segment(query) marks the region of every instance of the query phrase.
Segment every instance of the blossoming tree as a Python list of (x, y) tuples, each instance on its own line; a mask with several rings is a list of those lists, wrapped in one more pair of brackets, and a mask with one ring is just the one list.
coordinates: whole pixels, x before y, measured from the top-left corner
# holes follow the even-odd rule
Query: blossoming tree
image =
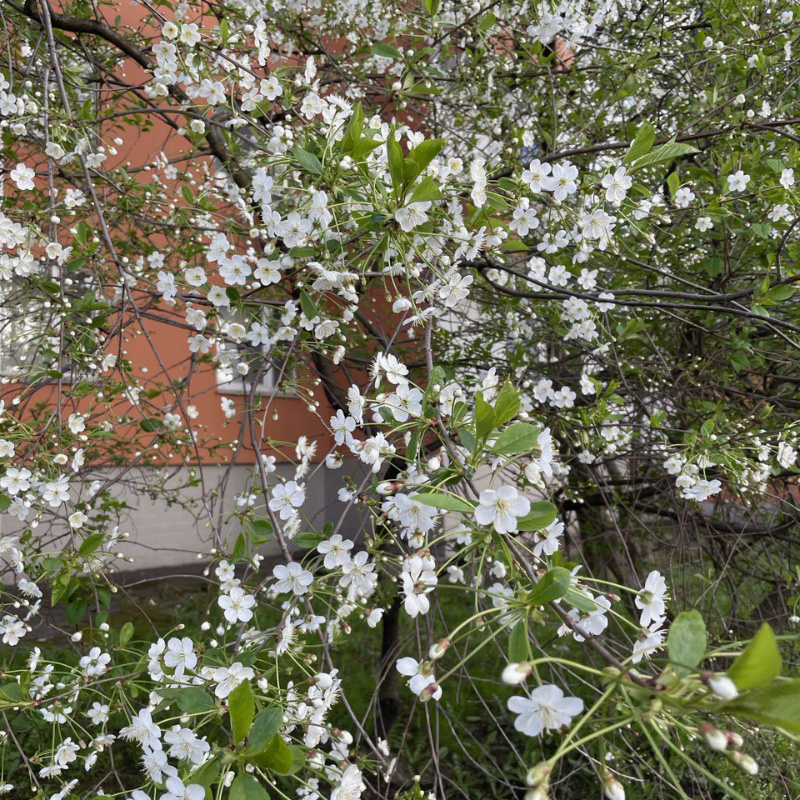
[[(4, 168), (0, 220), (4, 378), (0, 435), (3, 582), (0, 792), (14, 797), (215, 800), (489, 797), (746, 797), (765, 752), (775, 752), (761, 796), (785, 791), (779, 737), (800, 735), (800, 685), (790, 672), (795, 592), (798, 371), (798, 88), (795, 13), (789, 0), (643, 3), (636, 0), (331, 2), (4, 0), (0, 106)], [(210, 591), (192, 616), (164, 625), (144, 607), (121, 617), (114, 566), (126, 557), (119, 486), (163, 502), (183, 502), (156, 467), (176, 466), (204, 499), (192, 512), (210, 531), (200, 553)], [(277, 390), (295, 392), (330, 437), (284, 442), (270, 423), (276, 397), (255, 391), (267, 371)], [(236, 437), (222, 446), (199, 413), (203, 376), (219, 369), (240, 378), (242, 395), (221, 403)], [(203, 466), (234, 464), (246, 451), (255, 453), (246, 494), (226, 508)], [(307, 482), (318, 469), (342, 474), (339, 503), (318, 526), (309, 521)], [(43, 616), (56, 620), (57, 640), (32, 646)], [(164, 356), (165, 338), (181, 343), (178, 364)], [(269, 543), (282, 555), (268, 567), (262, 549)]]

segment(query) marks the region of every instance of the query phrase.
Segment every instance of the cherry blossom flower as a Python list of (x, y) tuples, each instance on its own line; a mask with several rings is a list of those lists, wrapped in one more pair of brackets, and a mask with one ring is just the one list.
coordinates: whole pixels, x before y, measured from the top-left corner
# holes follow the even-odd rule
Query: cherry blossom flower
[(480, 525), (492, 525), (496, 532), (502, 534), (515, 533), (518, 529), (518, 519), (530, 513), (530, 501), (518, 493), (517, 489), (511, 486), (504, 486), (497, 490), (487, 489), (482, 491), (479, 498), (479, 504), (475, 510), (475, 518)]
[(253, 618), (253, 613), (252, 609), (255, 604), (255, 598), (251, 595), (246, 593), (239, 587), (233, 587), (228, 594), (221, 595), (218, 599), (218, 605), (223, 609), (225, 618), (231, 623), (242, 622), (246, 622)]
[(279, 513), (280, 518), (284, 520), (289, 519), (293, 514), (295, 509), (302, 507), (305, 500), (305, 485), (299, 484), (292, 480), (282, 484), (278, 484), (273, 487), (269, 504), (270, 509)]
[(395, 213), (395, 218), (403, 231), (410, 232), (415, 228), (426, 223), (429, 219), (426, 212), (430, 210), (432, 203), (429, 201), (419, 201), (410, 203), (404, 207), (399, 209)]
[(533, 690), (528, 697), (516, 696), (510, 698), (507, 703), (509, 710), (518, 715), (514, 722), (514, 728), (528, 736), (535, 737), (545, 731), (556, 730), (569, 726), (573, 718), (584, 710), (584, 702), (579, 698), (565, 696), (563, 691), (555, 685), (542, 685)]
[(230, 667), (222, 667), (211, 669), (211, 677), (216, 683), (215, 694), (218, 698), (223, 699), (227, 697), (236, 687), (242, 683), (253, 679), (255, 674), (251, 667), (245, 667), (242, 663), (237, 661), (230, 665)]
[(435, 678), (432, 666), (429, 662), (419, 662), (415, 659), (411, 657), (404, 657), (397, 661), (396, 668), (400, 674), (409, 678), (409, 687), (412, 692), (419, 696), (430, 687), (432, 688), (431, 699), (436, 700), (440, 700), (442, 693), (442, 688), (436, 684)]
[(666, 581), (659, 571), (655, 570), (648, 575), (642, 590), (635, 598), (635, 606), (641, 610), (640, 623), (643, 627), (647, 628), (654, 624), (663, 620), (666, 615), (666, 599), (668, 591)]
[(430, 608), (430, 602), (427, 595), (436, 585), (438, 581), (435, 571), (435, 563), (431, 557), (423, 557), (416, 555), (407, 559), (403, 564), (401, 575), (405, 597), (404, 607), (409, 616), (416, 617), (420, 614), (427, 614)]
[(302, 567), (298, 562), (291, 562), (286, 565), (276, 565), (273, 569), (273, 575), (277, 581), (274, 585), (274, 590), (279, 593), (293, 592), (297, 596), (308, 593), (310, 587), (313, 582), (313, 575)]

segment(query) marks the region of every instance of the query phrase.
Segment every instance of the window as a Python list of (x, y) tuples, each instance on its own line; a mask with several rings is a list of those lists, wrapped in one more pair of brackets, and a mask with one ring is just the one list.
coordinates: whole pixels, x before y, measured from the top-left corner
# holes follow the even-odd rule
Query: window
[[(246, 395), (252, 393), (254, 388), (256, 394), (275, 394), (279, 392), (279, 379), (283, 359), (274, 360), (269, 353), (262, 349), (252, 358), (242, 359), (241, 349), (233, 351), (227, 347), (217, 370), (218, 392), (225, 394), (237, 394)], [(248, 369), (246, 374), (239, 373), (234, 364), (240, 367), (243, 363)], [(248, 346), (247, 350), (251, 352), (255, 349)]]

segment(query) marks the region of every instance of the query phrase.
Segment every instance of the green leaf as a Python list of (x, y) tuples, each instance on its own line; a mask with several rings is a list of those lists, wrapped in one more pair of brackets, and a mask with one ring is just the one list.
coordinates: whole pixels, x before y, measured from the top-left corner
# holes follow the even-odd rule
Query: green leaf
[(462, 498), (447, 494), (434, 492), (427, 492), (413, 495), (410, 498), (426, 505), (432, 506), (439, 509), (453, 511), (470, 514), (474, 512), (475, 506), (468, 501)]
[(598, 604), (593, 600), (581, 591), (571, 586), (570, 586), (563, 596), (564, 600), (575, 608), (590, 614), (597, 610)]
[(519, 411), (520, 407), (520, 399), (517, 390), (510, 382), (506, 382), (501, 389), (496, 400), (494, 405), (495, 419), (495, 425), (500, 425), (509, 421), (515, 417)]
[(247, 736), (255, 715), (255, 703), (251, 685), (249, 681), (244, 681), (235, 688), (229, 696), (228, 701), (234, 743), (239, 743)]
[(271, 771), (281, 775), (287, 775), (292, 773), (294, 764), (294, 758), (292, 752), (289, 747), (280, 735), (275, 735), (265, 749), (258, 757), (257, 763), (262, 766)]
[(512, 631), (509, 638), (509, 662), (516, 662), (524, 661), (530, 659), (530, 642), (528, 636), (528, 631), (527, 620), (524, 619), (519, 621)]
[(429, 139), (421, 142), (409, 152), (403, 164), (403, 180), (404, 188), (408, 188), (441, 151), (444, 145), (444, 139)]
[(76, 228), (75, 238), (78, 243), (82, 245), (86, 245), (92, 230), (87, 226), (85, 222), (82, 221), (77, 223)]
[(559, 599), (566, 593), (570, 586), (571, 576), (570, 571), (563, 567), (551, 567), (532, 589), (528, 596), (528, 602), (532, 605), (542, 605)]
[(759, 688), (771, 683), (780, 675), (782, 667), (782, 661), (776, 638), (772, 629), (768, 624), (764, 623), (756, 634), (728, 670), (727, 674), (734, 682), (740, 691)]
[(424, 0), (425, 6), (428, 12), (431, 16), (435, 16), (438, 11), (440, 4), (440, 0)]
[(95, 533), (86, 537), (81, 544), (79, 549), (79, 553), (82, 557), (86, 557), (92, 554), (100, 547), (104, 540), (105, 536), (103, 533)]
[(265, 748), (279, 731), (283, 723), (283, 713), (282, 709), (276, 707), (264, 710), (257, 716), (252, 726), (248, 735), (248, 752), (255, 753)]
[(669, 659), (679, 677), (687, 674), (695, 670), (701, 662), (706, 651), (707, 641), (706, 627), (701, 615), (697, 610), (683, 612), (678, 615), (670, 627), (667, 642)]
[(251, 539), (256, 544), (263, 544), (270, 540), (274, 532), (273, 526), (268, 520), (262, 519), (253, 519), (249, 521), (249, 526), (251, 533)]
[(784, 285), (775, 286), (767, 292), (766, 297), (771, 301), (776, 303), (779, 302), (783, 302), (791, 298), (795, 292), (796, 287), (792, 285), (788, 285), (784, 284)]
[(85, 558), (96, 552), (103, 543), (105, 539), (105, 533), (95, 533), (87, 536), (82, 542), (78, 551), (80, 555)]
[(488, 33), (492, 29), (496, 23), (496, 16), (490, 12), (485, 15), (478, 26), (477, 31), (480, 34)]
[(540, 429), (529, 423), (517, 422), (502, 431), (492, 448), (493, 452), (504, 455), (527, 452), (537, 445)]
[(667, 183), (671, 197), (674, 198), (678, 191), (680, 187), (680, 179), (677, 173), (673, 172), (667, 177)]
[(724, 705), (723, 709), (726, 713), (747, 718), (752, 721), (784, 729), (790, 732), (800, 734), (800, 679), (775, 682), (769, 685), (754, 689)]
[(210, 788), (214, 783), (218, 783), (220, 772), (220, 761), (215, 757), (213, 757), (206, 762), (193, 772), (185, 782), (187, 785), (196, 784), (203, 786), (206, 790), (206, 798), (211, 797)]
[(119, 645), (122, 649), (129, 643), (134, 633), (134, 627), (133, 622), (127, 621), (120, 630), (119, 639)]
[(143, 431), (151, 433), (154, 433), (160, 430), (162, 423), (160, 419), (155, 417), (150, 417), (152, 418), (147, 418), (140, 421), (140, 426)]
[(3, 511), (10, 507), (12, 502), (10, 497), (4, 494), (0, 494), (0, 511)]
[(293, 154), (294, 158), (301, 166), (306, 171), (318, 175), (322, 175), (323, 171), (323, 167), (318, 157), (312, 153), (299, 147), (294, 147)]
[(530, 512), (524, 517), (518, 519), (518, 531), (536, 531), (545, 528), (549, 525), (556, 519), (558, 512), (557, 507), (552, 503), (548, 501), (539, 501), (531, 503)]
[(388, 166), (391, 177), (394, 190), (398, 198), (401, 198), (403, 187), (403, 154), (400, 146), (396, 139), (394, 126), (391, 126), (389, 134), (386, 141)]
[(293, 543), (302, 549), (312, 549), (325, 539), (318, 534), (310, 531), (302, 531), (297, 533), (292, 540)]
[(441, 198), (441, 192), (438, 184), (431, 176), (427, 176), (415, 186), (407, 202), (421, 202), (434, 201)]
[(24, 692), (22, 686), (18, 683), (14, 682), (10, 682), (0, 686), (0, 699), (6, 700), (15, 703), (24, 701)]
[(229, 794), (229, 800), (268, 800), (269, 796), (265, 789), (254, 776), (241, 770), (236, 777), (231, 787)]
[(687, 144), (677, 142), (672, 140), (656, 148), (631, 164), (629, 172), (635, 171), (646, 167), (650, 167), (671, 161), (678, 157), (698, 152), (697, 148)]
[(195, 714), (205, 712), (211, 710), (215, 705), (213, 698), (200, 686), (183, 688), (179, 690), (176, 696), (176, 702), (181, 711), (187, 714)]
[(292, 759), (292, 763), (288, 771), (280, 774), (292, 775), (298, 772), (305, 767), (306, 761), (306, 752), (302, 747), (290, 744), (289, 749)]
[(403, 57), (399, 49), (385, 42), (380, 42), (372, 45), (371, 50), (374, 54), (383, 57), (399, 59)]
[(361, 136), (363, 129), (363, 124), (364, 116), (361, 102), (358, 102), (352, 114), (347, 127), (345, 130), (341, 143), (341, 152), (346, 153), (352, 152), (355, 148)]
[(301, 309), (306, 318), (310, 321), (316, 317), (319, 316), (318, 311), (314, 303), (308, 294), (303, 290), (300, 295), (300, 299)]
[(55, 605), (61, 600), (70, 595), (73, 590), (71, 572), (69, 567), (56, 576), (53, 582), (51, 593), (51, 605)]
[(475, 454), (476, 444), (476, 439), (470, 430), (463, 426), (458, 428), (457, 432), (461, 443), (471, 454)]
[(622, 164), (629, 164), (639, 158), (649, 153), (652, 148), (656, 135), (655, 130), (651, 124), (645, 121), (639, 128), (635, 138), (622, 160)]
[(483, 398), (482, 392), (476, 395), (475, 411), (476, 431), (478, 438), (484, 438), (496, 427), (495, 414), (494, 409)]

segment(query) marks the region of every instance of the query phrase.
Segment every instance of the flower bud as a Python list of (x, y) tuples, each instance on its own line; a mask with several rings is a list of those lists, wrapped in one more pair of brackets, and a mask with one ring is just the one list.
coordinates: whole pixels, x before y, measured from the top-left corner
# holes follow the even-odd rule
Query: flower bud
[(757, 775), (759, 767), (757, 763), (751, 756), (738, 752), (731, 752), (729, 757), (732, 762), (744, 772), (752, 776)]
[(436, 660), (440, 658), (444, 655), (451, 644), (449, 640), (443, 638), (429, 648), (429, 658), (432, 660)]
[(535, 788), (528, 790), (524, 796), (524, 800), (548, 800), (549, 782), (547, 782)]
[(337, 732), (336, 737), (338, 740), (348, 746), (352, 745), (353, 741), (353, 735), (348, 731), (341, 730)]
[(551, 772), (551, 768), (549, 764), (545, 762), (540, 762), (540, 763), (528, 770), (526, 777), (527, 784), (532, 787), (537, 787), (544, 782), (549, 782), (548, 779)]
[(427, 702), (433, 699), (437, 699), (441, 694), (441, 688), (437, 683), (432, 683), (425, 687), (425, 688), (420, 695), (420, 700), (423, 702)]
[(716, 728), (708, 722), (698, 728), (698, 732), (710, 748), (715, 751), (721, 752), (727, 749), (728, 743), (728, 738), (725, 733)]
[(728, 743), (731, 747), (738, 750), (744, 745), (744, 741), (741, 735), (735, 732), (731, 731), (727, 731), (726, 736)]
[(502, 678), (503, 682), (509, 685), (518, 685), (525, 681), (532, 671), (530, 664), (524, 662), (511, 662), (505, 667), (502, 673)]
[(603, 779), (603, 788), (604, 796), (609, 800), (625, 800), (625, 790), (622, 784), (618, 781), (610, 773), (606, 773)]
[(730, 700), (735, 699), (738, 695), (738, 691), (733, 681), (725, 675), (721, 674), (713, 674), (705, 681), (713, 693), (724, 700)]

